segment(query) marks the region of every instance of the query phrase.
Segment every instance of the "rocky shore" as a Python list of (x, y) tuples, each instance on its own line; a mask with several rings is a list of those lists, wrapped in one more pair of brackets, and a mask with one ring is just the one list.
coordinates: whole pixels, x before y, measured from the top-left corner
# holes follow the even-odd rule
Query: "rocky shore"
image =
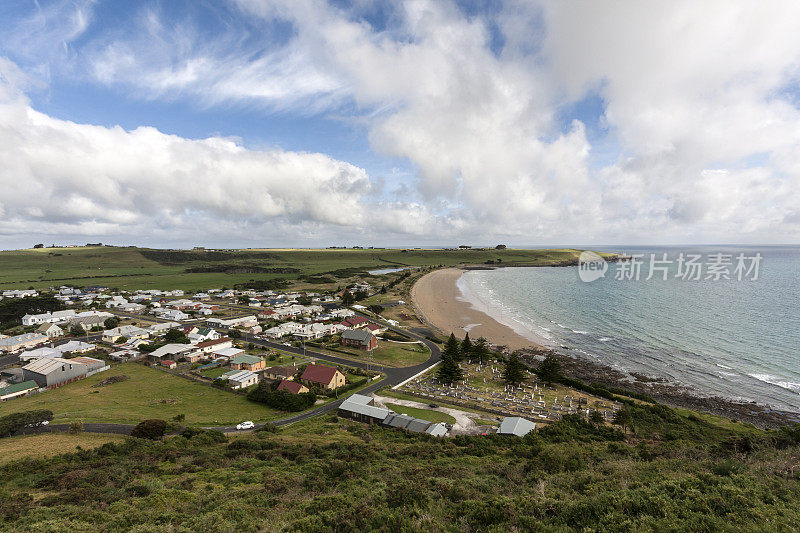
[[(661, 378), (655, 378), (636, 373), (627, 374), (611, 367), (543, 348), (527, 348), (518, 351), (522, 360), (533, 368), (550, 353), (560, 361), (563, 375), (585, 382), (618, 388), (632, 393), (649, 395), (660, 403), (674, 407), (706, 412), (732, 419), (751, 423), (756, 426), (764, 428), (784, 426), (793, 423), (800, 422), (800, 414), (788, 412), (771, 410), (754, 402), (740, 402), (716, 396), (704, 396), (697, 391)], [(504, 346), (495, 346), (500, 352), (509, 353), (510, 349)]]

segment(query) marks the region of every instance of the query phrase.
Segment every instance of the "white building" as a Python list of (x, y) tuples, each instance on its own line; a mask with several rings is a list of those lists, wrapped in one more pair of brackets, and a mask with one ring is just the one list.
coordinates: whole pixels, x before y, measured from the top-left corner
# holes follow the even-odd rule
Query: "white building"
[(73, 310), (64, 310), (62, 311), (48, 312), (40, 314), (33, 314), (35, 315), (27, 314), (22, 317), (22, 324), (25, 326), (37, 325), (45, 323), (56, 323), (65, 322), (76, 316), (76, 312)]

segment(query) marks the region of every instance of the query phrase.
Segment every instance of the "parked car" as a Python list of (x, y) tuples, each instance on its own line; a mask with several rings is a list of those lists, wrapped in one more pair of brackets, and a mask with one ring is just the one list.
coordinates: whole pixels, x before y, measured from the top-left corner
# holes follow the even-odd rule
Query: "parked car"
[(252, 421), (245, 421), (243, 422), (238, 424), (236, 427), (237, 430), (244, 430), (253, 429), (255, 425)]

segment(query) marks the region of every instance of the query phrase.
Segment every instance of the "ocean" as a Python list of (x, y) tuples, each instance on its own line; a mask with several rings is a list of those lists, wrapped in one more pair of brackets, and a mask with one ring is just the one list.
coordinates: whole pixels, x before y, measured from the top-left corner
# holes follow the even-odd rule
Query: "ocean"
[(458, 283), (463, 296), (477, 308), (530, 339), (563, 352), (611, 366), (624, 372), (637, 372), (691, 387), (701, 394), (754, 402), (775, 409), (800, 413), (800, 247), (748, 247), (706, 246), (702, 247), (596, 248), (638, 256), (634, 262), (609, 264), (604, 276), (592, 281), (582, 281), (579, 267), (504, 268), (464, 272)]

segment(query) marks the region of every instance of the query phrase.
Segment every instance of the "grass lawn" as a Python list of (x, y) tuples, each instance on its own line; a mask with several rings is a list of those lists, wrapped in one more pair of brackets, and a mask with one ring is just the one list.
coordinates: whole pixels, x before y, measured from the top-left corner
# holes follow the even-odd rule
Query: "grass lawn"
[(75, 434), (63, 433), (44, 433), (36, 435), (26, 435), (0, 439), (0, 465), (11, 461), (29, 457), (41, 458), (54, 456), (59, 454), (76, 451), (77, 447), (88, 449), (94, 448), (109, 442), (117, 442), (123, 440), (124, 436), (83, 433)]
[(453, 417), (445, 413), (428, 409), (415, 408), (391, 403), (386, 403), (386, 406), (395, 412), (426, 420), (433, 422), (442, 422), (452, 424), (456, 424), (456, 419)]
[(215, 379), (221, 376), (230, 370), (227, 366), (223, 366), (218, 367), (203, 371), (200, 372), (201, 375), (210, 379)]
[[(97, 422), (136, 423), (144, 419), (155, 418), (168, 419), (180, 414), (186, 415), (185, 423), (192, 425), (231, 425), (245, 420), (264, 421), (281, 417), (285, 414), (260, 404), (248, 401), (245, 397), (195, 382), (135, 363), (124, 363), (104, 372), (50, 391), (2, 403), (0, 415), (21, 411), (37, 409), (51, 409), (55, 415), (54, 423), (63, 423), (72, 421)], [(123, 374), (129, 376), (128, 380), (97, 388), (90, 386), (109, 377)]]
[[(366, 351), (342, 346), (336, 343), (336, 350), (324, 350), (333, 355), (341, 357), (393, 367), (401, 367), (412, 366), (426, 361), (430, 355), (429, 349), (421, 343), (407, 344), (379, 340), (379, 347), (374, 350), (371, 355)], [(313, 350), (320, 349), (315, 347), (308, 347)]]

